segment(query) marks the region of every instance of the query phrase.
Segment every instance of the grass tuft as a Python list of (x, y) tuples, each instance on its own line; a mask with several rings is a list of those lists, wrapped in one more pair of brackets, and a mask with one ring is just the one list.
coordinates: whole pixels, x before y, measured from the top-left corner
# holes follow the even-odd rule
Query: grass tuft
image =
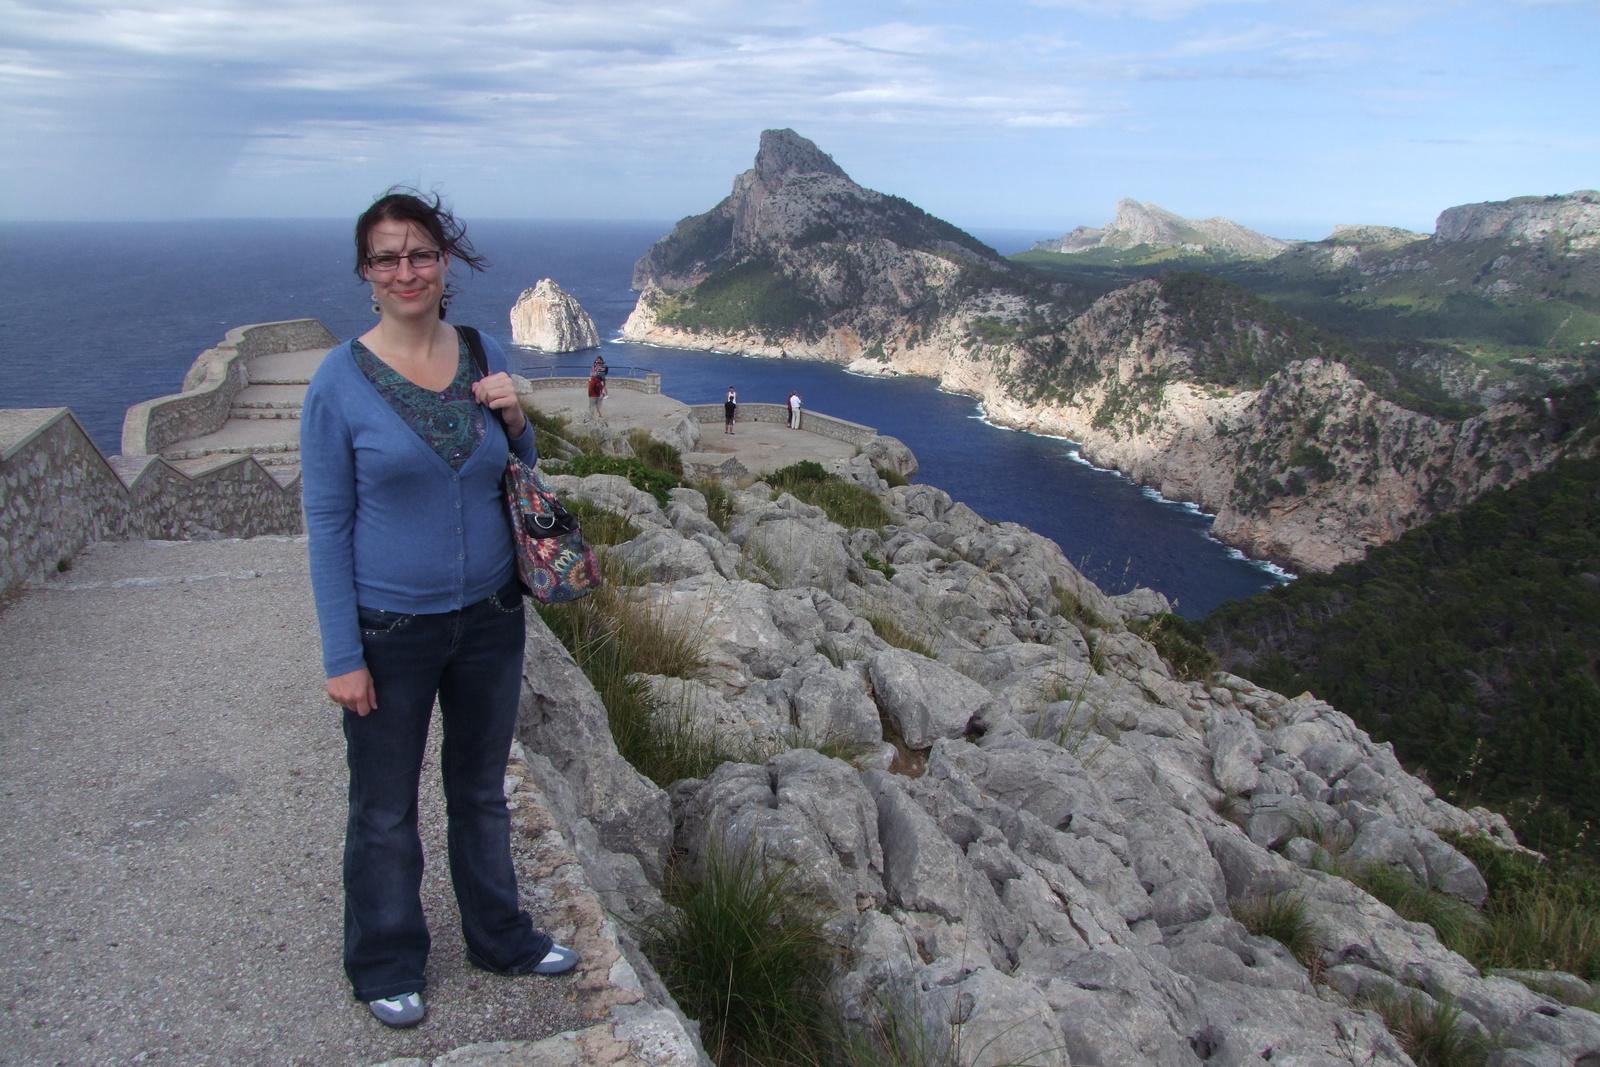
[(650, 435), (649, 431), (642, 428), (634, 428), (627, 431), (626, 438), (636, 457), (650, 467), (668, 474), (677, 479), (682, 479), (683, 471), (680, 454), (677, 448), (668, 443), (656, 439)]
[(1233, 917), (1253, 935), (1267, 937), (1280, 942), (1311, 975), (1314, 982), (1319, 981), (1324, 969), (1321, 954), (1323, 947), (1307, 900), (1303, 894), (1284, 892), (1269, 895), (1229, 901)]
[(640, 531), (624, 517), (608, 509), (603, 509), (583, 499), (574, 499), (564, 503), (567, 510), (578, 519), (585, 539), (592, 545), (614, 545), (630, 540), (638, 535)]
[(641, 674), (691, 678), (705, 670), (702, 635), (666, 616), (661, 610), (630, 591), (624, 571), (602, 556), (602, 584), (586, 598), (560, 605), (536, 605), (541, 618), (571, 653), (607, 708), (609, 726), (621, 754), (639, 771), (664, 788), (685, 777), (702, 777), (730, 757), (712, 732), (697, 725), (690, 708), (663, 708)]
[(700, 1022), (706, 1050), (721, 1067), (781, 1067), (827, 1063), (828, 1023), (823, 994), (834, 955), (823, 935), (824, 913), (796, 891), (793, 868), (769, 862), (755, 849), (734, 855), (713, 847), (698, 878), (670, 874), (665, 895), (672, 907), (644, 930), (644, 948), (684, 1012)]
[(1460, 1010), (1447, 998), (1438, 998), (1431, 1006), (1416, 992), (1402, 995), (1393, 991), (1363, 996), (1357, 1006), (1377, 1012), (1402, 1048), (1419, 1067), (1484, 1067), (1490, 1050), (1488, 1044), (1481, 1035), (1462, 1024)]
[(934, 652), (929, 643), (920, 637), (905, 630), (894, 617), (886, 613), (876, 613), (862, 616), (871, 624), (876, 635), (887, 643), (895, 647), (912, 651), (929, 658), (934, 658)]
[(909, 479), (903, 474), (896, 470), (886, 467), (876, 467), (875, 470), (878, 476), (891, 488), (909, 485)]
[(1345, 876), (1408, 921), (1423, 923), (1432, 927), (1444, 946), (1469, 958), (1476, 954), (1484, 924), (1483, 916), (1470, 905), (1419, 883), (1407, 873), (1386, 864), (1375, 863), (1346, 868)]
[(728, 489), (718, 481), (713, 479), (693, 483), (692, 487), (701, 492), (706, 501), (709, 518), (721, 529), (725, 531), (733, 513), (733, 502)]

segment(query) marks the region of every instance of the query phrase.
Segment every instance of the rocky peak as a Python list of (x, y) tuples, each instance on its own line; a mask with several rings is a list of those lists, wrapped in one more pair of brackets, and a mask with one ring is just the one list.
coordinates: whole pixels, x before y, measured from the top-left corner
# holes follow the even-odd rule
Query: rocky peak
[(922, 249), (982, 260), (1004, 270), (1003, 258), (968, 234), (901, 199), (861, 187), (811, 141), (788, 129), (764, 131), (753, 167), (735, 177), (731, 194), (707, 213), (683, 219), (635, 264), (633, 288), (678, 291), (692, 287), (717, 271), (753, 259), (795, 267), (800, 260), (816, 256), (823, 247), (886, 239), (902, 249)]
[(1123, 249), (1143, 245), (1184, 248), (1197, 252), (1218, 251), (1241, 256), (1274, 256), (1294, 243), (1272, 238), (1220, 216), (1202, 220), (1191, 220), (1151, 203), (1125, 198), (1119, 201), (1115, 221), (1104, 227), (1079, 227), (1060, 239), (1036, 243), (1035, 248), (1040, 250), (1073, 253), (1101, 247)]
[(849, 180), (847, 175), (830, 156), (823, 152), (810, 140), (787, 128), (779, 130), (766, 130), (762, 132), (753, 170), (756, 177), (769, 189), (782, 185), (785, 179), (794, 175), (819, 175)]
[(1591, 238), (1586, 244), (1593, 245), (1600, 236), (1600, 190), (1579, 190), (1567, 195), (1517, 197), (1505, 201), (1470, 204), (1448, 208), (1439, 215), (1436, 224), (1436, 234), (1440, 241), (1471, 241), (1493, 239), (1536, 240), (1555, 233), (1572, 238)]

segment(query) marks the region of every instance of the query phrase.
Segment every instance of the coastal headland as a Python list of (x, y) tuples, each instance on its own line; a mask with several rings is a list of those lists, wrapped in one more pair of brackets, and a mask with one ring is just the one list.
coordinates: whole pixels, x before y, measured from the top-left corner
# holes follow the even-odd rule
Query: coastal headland
[[(0, 614), (0, 692), (6, 693), (0, 942), (12, 1055), (21, 1063), (151, 1060), (455, 1067), (612, 1064), (693, 1067), (709, 1060), (635, 936), (664, 908), (669, 865), (692, 881), (725, 856), (753, 856), (821, 919), (828, 1010), (847, 1033), (881, 1034), (885, 1010), (941, 1058), (1040, 1066), (1276, 1062), (1407, 1066), (1414, 1061), (1374, 1006), (1409, 997), (1493, 1042), (1503, 1064), (1588, 1064), (1600, 1055), (1600, 1015), (1549, 994), (1571, 976), (1487, 972), (1384, 902), (1376, 870), (1463, 909), (1483, 904), (1488, 884), (1466, 852), (1518, 848), (1503, 817), (1446, 803), (1340, 711), (1307, 692), (1290, 698), (1210, 667), (1155, 591), (1106, 596), (1047, 539), (1013, 523), (993, 523), (932, 485), (889, 483), (895, 443), (847, 423), (829, 436), (773, 428), (795, 442), (861, 432), (863, 454), (833, 458), (822, 482), (693, 487), (604, 474), (550, 476), (568, 504), (611, 519), (594, 527), (615, 586), (585, 602), (616, 634), (655, 633), (627, 673), (633, 732), (613, 731), (628, 709), (603, 695), (561, 609), (531, 612), (516, 744), (507, 782), (526, 906), (584, 953), (574, 978), (505, 980), (474, 973), (457, 953), (447, 889), (435, 873), (427, 890), (435, 937), (429, 1023), (405, 1034), (383, 1030), (346, 996), (339, 973), (337, 855), (343, 804), (338, 725), (322, 694), (303, 539), (294, 536), (96, 543), (32, 579)], [(693, 436), (707, 419), (652, 397), (644, 379), (615, 411), (658, 440)], [(1302, 942), (1258, 921), (1264, 901), (1300, 900), (1314, 936)], [(423, 817), (437, 856), (440, 801), (428, 794)], [(560, 429), (622, 447), (577, 418)], [(3, 454), (15, 466), (38, 427)]]
[[(1431, 341), (1361, 345), (1307, 323), (1228, 281), (1195, 272), (1101, 282), (1067, 270), (1075, 255), (1042, 251), (1048, 271), (1003, 257), (974, 237), (896, 197), (861, 187), (812, 142), (790, 130), (767, 130), (751, 169), (736, 176), (730, 195), (703, 214), (684, 219), (635, 264), (638, 303), (623, 330), (626, 338), (665, 346), (836, 362), (860, 374), (918, 374), (981, 400), (987, 417), (999, 425), (1073, 439), (1091, 461), (1216, 515), (1213, 532), (1223, 542), (1296, 571), (1329, 571), (1433, 517), (1548, 467), (1560, 456), (1592, 453), (1596, 437), (1560, 412), (1560, 388), (1585, 374), (1583, 359), (1562, 351), (1495, 370), (1458, 347)], [(1431, 248), (1379, 228), (1354, 227), (1306, 247), (1244, 243), (1218, 219), (1191, 225), (1150, 205), (1119, 205), (1120, 245), (1162, 239), (1193, 243), (1193, 255), (1270, 262), (1326, 288), (1329, 275), (1351, 271), (1341, 294), (1428, 274), (1424, 293), (1395, 292), (1389, 301), (1422, 305), (1451, 285), (1456, 307), (1525, 299), (1536, 285), (1549, 300), (1577, 272), (1575, 303), (1545, 331), (1553, 338), (1577, 319), (1588, 329), (1600, 195), (1581, 190), (1568, 196), (1446, 210)], [(1432, 282), (1436, 259), (1466, 272)]]

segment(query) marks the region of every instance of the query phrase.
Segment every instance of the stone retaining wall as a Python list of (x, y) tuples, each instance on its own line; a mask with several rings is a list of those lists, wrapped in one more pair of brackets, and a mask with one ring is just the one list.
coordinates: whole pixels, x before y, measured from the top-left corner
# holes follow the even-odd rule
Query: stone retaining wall
[[(528, 378), (518, 375), (518, 392), (526, 391), (520, 383), (527, 382), (526, 389), (562, 389), (567, 388), (586, 389), (589, 380), (588, 376)], [(651, 372), (641, 378), (625, 377), (613, 374), (607, 378), (607, 385), (609, 389), (622, 388), (653, 395), (661, 392), (659, 373)]]
[(133, 405), (125, 416), (121, 450), (126, 456), (156, 455), (173, 442), (215, 432), (227, 421), (234, 397), (248, 384), (247, 361), (256, 356), (331, 347), (339, 340), (314, 318), (242, 326), (228, 331), (222, 344), (199, 355), (185, 376), (182, 392)]
[[(802, 430), (859, 446), (878, 434), (877, 429), (802, 408)], [(787, 406), (783, 404), (763, 403), (739, 403), (737, 419), (741, 422), (773, 423), (787, 425)], [(722, 403), (690, 405), (690, 411), (701, 424), (721, 426), (724, 421), (724, 409)]]
[(105, 457), (68, 409), (0, 409), (0, 596), (66, 566), (77, 552), (92, 541), (143, 539), (192, 539), (199, 537), (300, 533), (303, 529), (299, 474), (282, 486), (251, 456), (228, 456), (210, 464), (188, 463), (183, 470), (154, 455)]

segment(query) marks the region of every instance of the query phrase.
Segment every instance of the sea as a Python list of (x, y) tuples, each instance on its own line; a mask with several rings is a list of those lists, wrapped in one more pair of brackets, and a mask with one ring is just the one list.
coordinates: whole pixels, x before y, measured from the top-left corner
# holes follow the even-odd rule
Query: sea
[[(664, 393), (689, 403), (717, 402), (732, 384), (744, 402), (779, 402), (796, 390), (807, 408), (869, 425), (906, 442), (922, 464), (916, 480), (938, 486), (991, 520), (1018, 522), (1057, 541), (1070, 561), (1113, 595), (1141, 585), (1162, 591), (1185, 617), (1199, 620), (1222, 601), (1251, 595), (1292, 579), (1292, 575), (1222, 544), (1210, 535), (1211, 517), (1087, 463), (1075, 443), (989, 425), (975, 398), (943, 392), (927, 378), (873, 379), (815, 362), (721, 355), (623, 343), (616, 338), (637, 296), (629, 288), (633, 262), (672, 225), (661, 221), (589, 221), (488, 220), (468, 223), (468, 236), (491, 263), (481, 275), (456, 269), (450, 320), (478, 326), (503, 343), (519, 369), (588, 368), (593, 353), (554, 357), (510, 347), (509, 310), (522, 290), (549, 276), (578, 299), (596, 322), (610, 366), (659, 371)], [(296, 219), (113, 223), (0, 223), (0, 255), (12, 280), (0, 309), (0, 407), (69, 407), (105, 453), (119, 453), (123, 413), (135, 402), (180, 391), (183, 375), (196, 356), (238, 324), (315, 317), (341, 338), (359, 335), (374, 321), (365, 287), (353, 272), (352, 221)], [(974, 233), (1005, 254), (1028, 247), (1033, 237), (1012, 230)]]

